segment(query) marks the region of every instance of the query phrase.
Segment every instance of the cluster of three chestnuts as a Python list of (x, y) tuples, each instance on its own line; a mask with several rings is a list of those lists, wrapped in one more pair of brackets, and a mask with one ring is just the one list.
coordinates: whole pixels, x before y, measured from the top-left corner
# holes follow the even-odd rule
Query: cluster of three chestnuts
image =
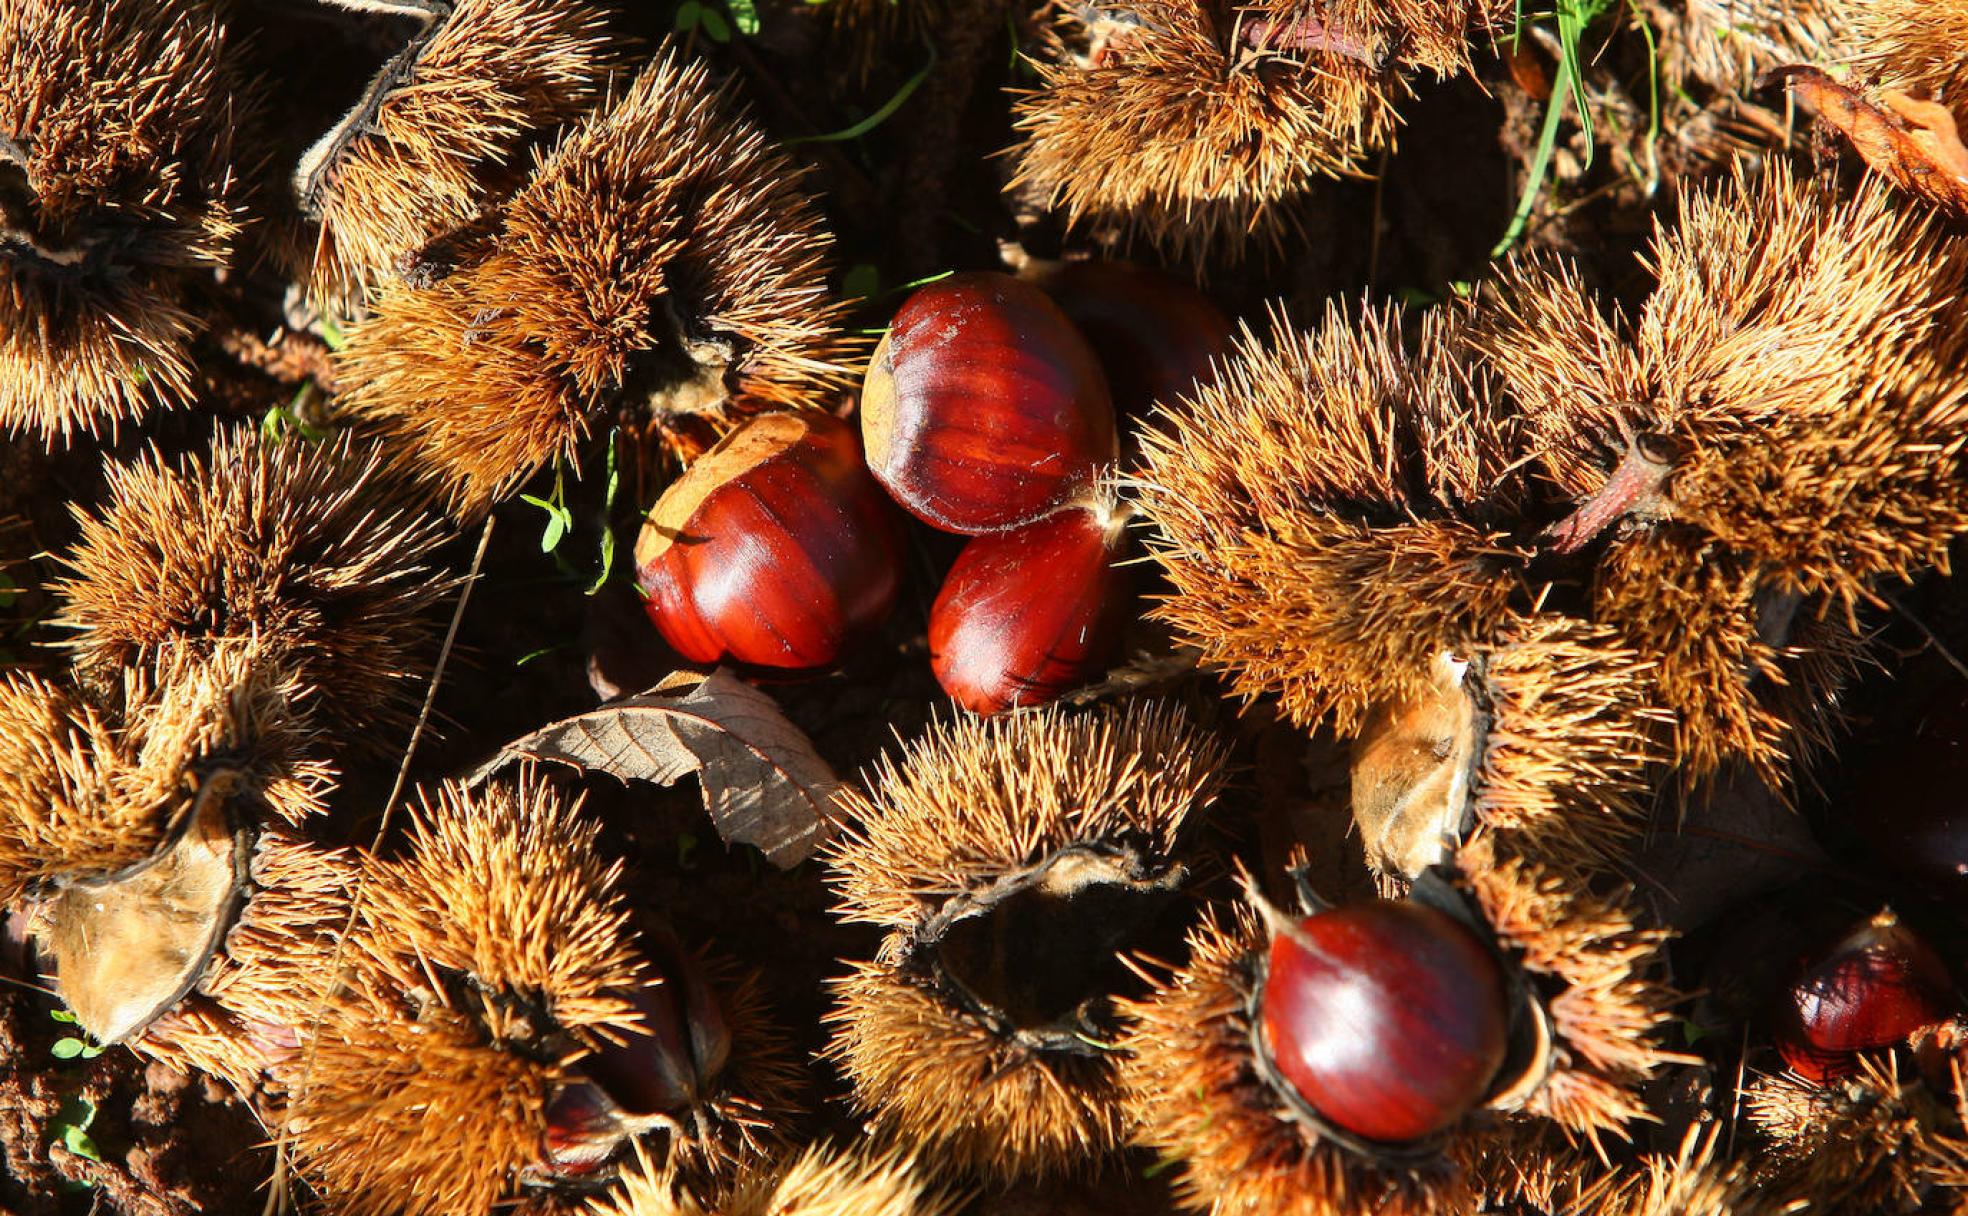
[[(646, 519), (636, 550), (637, 575), (650, 617), (685, 659), (784, 670), (827, 668), (886, 619), (899, 587), (901, 529), (890, 499), (931, 527), (974, 537), (955, 561), (931, 610), (929, 637), (934, 673), (956, 702), (982, 714), (1049, 701), (1101, 669), (1116, 651), (1132, 594), (1126, 574), (1117, 566), (1126, 515), (1100, 490), (1100, 477), (1117, 456), (1117, 421), (1105, 371), (1094, 347), (1044, 291), (1008, 275), (978, 273), (953, 276), (917, 291), (903, 304), (869, 367), (860, 407), (865, 453), (848, 425), (816, 413), (768, 414), (736, 430), (670, 487)], [(1115, 268), (1058, 276), (1061, 288), (1092, 320), (1104, 348), (1130, 364), (1129, 382), (1158, 393), (1222, 345), (1228, 324), (1203, 300), (1205, 339), (1171, 340), (1160, 359), (1146, 356), (1157, 345), (1111, 320), (1113, 312), (1136, 316), (1148, 330), (1179, 320), (1166, 307), (1126, 309), (1110, 302), (1144, 272)]]

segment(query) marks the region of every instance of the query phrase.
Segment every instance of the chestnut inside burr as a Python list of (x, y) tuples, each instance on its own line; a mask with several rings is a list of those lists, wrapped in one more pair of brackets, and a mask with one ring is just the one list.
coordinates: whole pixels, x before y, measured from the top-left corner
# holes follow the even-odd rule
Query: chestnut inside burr
[(695, 960), (662, 935), (649, 935), (642, 944), (656, 965), (647, 982), (630, 996), (642, 1015), (644, 1032), (618, 1044), (607, 1044), (582, 1062), (582, 1068), (626, 1114), (641, 1116), (675, 1113), (702, 1100), (731, 1056), (731, 1031), (720, 1002)]
[[(1463, 894), (1445, 880), (1442, 870), (1430, 868), (1418, 876), (1410, 896), (1395, 907), (1411, 906), (1447, 917), (1478, 939), (1500, 968), (1503, 1025), (1501, 1050), (1477, 1106), (1493, 1111), (1517, 1110), (1544, 1085), (1556, 1064), (1552, 1016), (1527, 975), (1498, 954), (1493, 940)], [(1241, 980), (1253, 1070), (1271, 1092), (1281, 1115), (1308, 1127), (1318, 1138), (1385, 1167), (1420, 1164), (1439, 1158), (1449, 1127), (1408, 1140), (1376, 1139), (1335, 1122), (1292, 1083), (1276, 1049), (1265, 1013), (1266, 992), (1277, 957), (1275, 947), (1253, 952), (1244, 962)], [(1298, 933), (1293, 918), (1259, 901), (1274, 935)], [(1355, 960), (1360, 967), (1384, 968), (1389, 961), (1368, 955)]]
[(1429, 691), (1405, 702), (1384, 704), (1367, 721), (1354, 745), (1351, 790), (1353, 812), (1370, 863), (1384, 875), (1413, 879), (1430, 866), (1444, 862), (1473, 824), (1473, 791), (1490, 722), (1481, 695), (1482, 663), (1459, 660), (1445, 653), (1437, 658)]
[(1119, 953), (1140, 943), (1187, 875), (1181, 866), (1152, 863), (1128, 847), (1074, 846), (979, 891), (954, 898), (917, 934), (913, 962), (927, 970), (948, 999), (1004, 1034), (1038, 1050), (1094, 1054), (1111, 1031), (1110, 1000), (1128, 981)]

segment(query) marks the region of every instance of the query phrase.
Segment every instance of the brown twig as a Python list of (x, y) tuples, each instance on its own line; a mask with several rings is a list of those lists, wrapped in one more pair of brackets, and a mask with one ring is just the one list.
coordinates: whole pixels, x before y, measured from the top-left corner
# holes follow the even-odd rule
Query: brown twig
[(1662, 435), (1643, 434), (1630, 437), (1625, 453), (1602, 488), (1577, 506), (1571, 514), (1542, 533), (1548, 552), (1567, 555), (1580, 550), (1618, 520), (1634, 514), (1656, 514), (1665, 512), (1664, 491), (1673, 470), (1673, 454)]

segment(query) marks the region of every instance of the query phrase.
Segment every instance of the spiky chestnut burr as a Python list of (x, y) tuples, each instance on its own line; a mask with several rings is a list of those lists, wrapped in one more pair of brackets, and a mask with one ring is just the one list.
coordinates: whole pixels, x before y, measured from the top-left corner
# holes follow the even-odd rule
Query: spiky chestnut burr
[(1652, 699), (1675, 714), (1672, 754), (1692, 782), (1740, 758), (1777, 786), (1791, 779), (1794, 761), (1836, 723), (1832, 701), (1844, 670), (1865, 648), (1859, 613), (1887, 585), (1946, 564), (1948, 543), (1968, 529), (1968, 485), (1957, 475), (1968, 380), (1968, 322), (1957, 308), (1968, 260), (1933, 220), (1895, 208), (1883, 186), (1843, 200), (1777, 166), (1754, 182), (1736, 181), (1684, 198), (1678, 224), (1656, 235), (1652, 260), (1659, 282), (1632, 325), (1603, 316), (1568, 270), (1519, 263), (1495, 297), (1479, 305), (1473, 340), (1522, 406), (1543, 471), (1574, 507), (1543, 539), (1549, 550), (1596, 555), (1591, 614), (1655, 663)]
[(1240, 7), (1208, 0), (1142, 0), (1122, 6), (1059, 6), (1039, 67), (1041, 85), (1017, 100), (1017, 174), (1014, 185), (1061, 209), (1072, 226), (1112, 226), (1189, 260), (1236, 256), (1289, 230), (1286, 207), (1316, 174), (1353, 175), (1367, 154), (1392, 142), (1406, 74), (1420, 69), (1442, 75), (1467, 68), (1467, 38), (1509, 11), (1487, 0), (1386, 4), (1284, 0)]
[(668, 48), (603, 108), (582, 121), (541, 157), (527, 185), (496, 213), (495, 234), (461, 254), (456, 270), (425, 285), (393, 284), (381, 292), (340, 358), (348, 414), (391, 437), (406, 462), (426, 475), (457, 513), (476, 514), (559, 455), (571, 458), (599, 419), (619, 410), (645, 421), (697, 414), (716, 421), (769, 408), (813, 405), (846, 384), (853, 345), (841, 331), (841, 304), (828, 300), (826, 280), (831, 243), (816, 203), (797, 186), (797, 171), (749, 119), (729, 88), (713, 87), (704, 66)]
[(154, 409), (187, 405), (195, 392), (190, 344), (204, 323), (188, 296), (193, 278), (230, 265), (244, 218), (232, 141), (241, 123), (250, 124), (254, 100), (237, 76), (230, 30), (216, 6), (199, 0), (4, 0), (0, 10), (0, 206), (0, 432), (33, 431), (51, 442), (115, 427)]
[(1043, 292), (1020, 280), (991, 271), (953, 275), (915, 291), (902, 305), (870, 361), (862, 389), (860, 415), (868, 463), (875, 476), (904, 508), (930, 526), (969, 536), (1023, 528), (1092, 492), (1095, 480), (1117, 454), (1116, 421), (1104, 374), (1090, 345)]
[[(263, 1117), (272, 1118), (306, 1049), (316, 1008), (333, 974), (337, 945), (345, 927), (358, 872), (356, 860), (348, 851), (325, 848), (281, 826), (265, 826), (252, 833), (246, 857), (238, 913), (185, 998), (150, 1022), (129, 1044), (140, 1055), (218, 1078), (252, 1100)], [(104, 960), (101, 968), (127, 983), (132, 974), (113, 960)]]
[(1179, 1163), (1178, 1198), (1193, 1211), (1249, 1210), (1288, 1216), (1323, 1216), (1359, 1205), (1414, 1216), (1446, 1210), (1472, 1210), (1490, 1178), (1474, 1171), (1478, 1163), (1540, 1125), (1593, 1141), (1649, 1114), (1637, 1087), (1671, 1057), (1652, 1041), (1665, 1020), (1668, 994), (1648, 979), (1662, 937), (1636, 929), (1621, 903), (1577, 892), (1574, 883), (1521, 860), (1500, 860), (1487, 837), (1460, 850), (1452, 877), (1463, 898), (1449, 901), (1493, 939), (1510, 985), (1511, 1048), (1483, 1097), (1493, 1112), (1460, 1119), (1415, 1142), (1382, 1144), (1348, 1133), (1280, 1084), (1277, 1070), (1260, 1062), (1258, 1039), (1272, 937), (1253, 908), (1210, 914), (1190, 938), (1188, 959), (1147, 997), (1122, 1003), (1135, 1023), (1124, 1039), (1123, 1069), (1138, 1127), (1136, 1141)]
[(355, 749), (395, 749), (389, 725), (407, 725), (414, 683), (427, 673), (423, 652), (434, 630), (425, 612), (452, 584), (428, 563), (442, 535), (434, 520), (404, 505), (402, 487), (384, 474), (374, 446), (346, 442), (267, 441), (248, 428), (219, 430), (208, 450), (170, 463), (156, 450), (130, 464), (108, 466), (108, 501), (98, 509), (75, 508), (82, 536), (66, 562), (72, 573), (58, 586), (85, 680), (112, 683), (123, 670), (151, 663), (174, 648), (211, 649), (230, 638), (256, 638), (261, 658), (293, 683), (293, 704), (315, 726)]
[(248, 640), (230, 640), (209, 651), (174, 650), (155, 672), (131, 673), (119, 705), (100, 711), (58, 686), (27, 676), (0, 684), (7, 805), (0, 812), (0, 899), (33, 905), (30, 925), (57, 992), (93, 1039), (218, 1076), (245, 1093), (256, 1089), (264, 1072), (298, 1044), (310, 989), (301, 968), (323, 959), (346, 912), (346, 868), (338, 854), (303, 843), (292, 826), (318, 809), (332, 774), (306, 752), (310, 737), (291, 708), (291, 693)]
[(1957, 1037), (1945, 1050), (1932, 1076), (1913, 1073), (1897, 1053), (1860, 1056), (1854, 1075), (1825, 1085), (1785, 1072), (1754, 1079), (1743, 1088), (1744, 1129), (1758, 1132), (1759, 1139), (1744, 1145), (1741, 1154), (1766, 1192), (1799, 1197), (1821, 1210), (1907, 1214), (1930, 1209), (1929, 1204), (1957, 1199), (1968, 1186), (1968, 1110), (1963, 1107), (1968, 1085)]
[[(621, 54), (607, 30), (607, 9), (602, 5), (554, 0), (434, 0), (407, 6), (419, 15), (423, 26), (373, 80), (360, 102), (307, 152), (294, 173), (293, 187), (303, 211), (317, 225), (309, 286), (318, 300), (359, 314), (365, 291), (388, 278), (429, 272), (418, 264), (429, 246), (476, 223), (521, 181), (525, 144), (589, 109), (598, 99)], [(354, 10), (377, 8), (373, 0), (330, 0)]]
[[(749, 984), (721, 982), (679, 959), (651, 968), (661, 943), (637, 936), (622, 892), (620, 867), (596, 851), (597, 825), (542, 781), (527, 774), (517, 785), (471, 790), (447, 784), (415, 814), (408, 853), (398, 860), (372, 860), (341, 986), (327, 1005), (318, 1038), (288, 1084), (295, 1095), (289, 1128), (298, 1157), (334, 1202), (353, 1214), (484, 1215), (528, 1186), (602, 1177), (632, 1137), (641, 1135), (664, 1163), (700, 1185), (776, 1145), (798, 1075)], [(680, 1105), (651, 1111), (644, 1099), (667, 1078), (684, 1082)]]
[(1592, 1213), (1596, 1216), (1780, 1216), (1797, 1210), (1796, 1197), (1759, 1184), (1752, 1162), (1729, 1156), (1726, 1129), (1717, 1124), (1698, 1121), (1687, 1129), (1676, 1147), (1602, 1159), (1589, 1146), (1572, 1142), (1547, 1126), (1500, 1138), (1486, 1151), (1479, 1168), (1489, 1183), (1486, 1209)]
[(1853, 50), (1852, 27), (1869, 4), (1844, 0), (1689, 0), (1663, 48), (1664, 66), (1674, 79), (1693, 78), (1713, 88), (1746, 94), (1753, 90), (1759, 77), (1774, 68), (1787, 64), (1844, 62)]
[(1101, 673), (1117, 655), (1134, 601), (1131, 572), (1120, 565), (1131, 510), (1109, 502), (1067, 508), (1017, 531), (971, 539), (950, 569), (929, 613), (928, 636), (931, 666), (941, 686), (963, 708), (983, 715), (1045, 704)]
[(110, 705), (98, 705), (79, 691), (30, 674), (14, 674), (0, 682), (0, 904), (72, 878), (101, 878), (142, 866), (167, 846), (192, 805), (186, 790), (219, 785), (213, 796), (251, 800), (265, 816), (293, 826), (319, 811), (333, 770), (312, 754), (313, 734), (294, 706), (295, 688), (253, 641), (227, 639), (204, 651), (166, 647), (152, 667), (125, 671)]
[(1415, 350), (1401, 346), (1398, 313), (1367, 312), (1356, 320), (1334, 310), (1317, 329), (1302, 332), (1278, 317), (1265, 335), (1246, 332), (1216, 378), (1164, 409), (1143, 437), (1139, 505), (1153, 526), (1149, 548), (1168, 575), (1173, 591), (1155, 611), (1247, 697), (1275, 692), (1287, 717), (1303, 725), (1329, 718), (1340, 732), (1357, 734), (1353, 803), (1370, 861), (1384, 873), (1410, 876), (1439, 861), (1478, 821), (1545, 842), (1553, 858), (1602, 856), (1638, 827), (1634, 800), (1651, 754), (1645, 663), (1604, 629), (1544, 609), (1525, 540), (1533, 489), (1520, 470), (1525, 450), (1493, 382), (1462, 348), (1459, 323), (1436, 313), (1423, 318)]
[(853, 426), (815, 410), (762, 415), (741, 425), (690, 467), (650, 509), (635, 547), (636, 580), (649, 618), (674, 649), (688, 661), (795, 670), (824, 670), (881, 627), (893, 606), (902, 579), (900, 517), (865, 465)]
[(877, 1156), (815, 1145), (789, 1161), (769, 1167), (753, 1166), (742, 1172), (726, 1194), (709, 1199), (695, 1195), (643, 1158), (614, 1192), (590, 1203), (589, 1216), (950, 1216), (959, 1205), (950, 1194), (931, 1188), (911, 1160), (896, 1155)]
[(835, 983), (830, 1054), (853, 1083), (855, 1101), (882, 1135), (955, 1173), (1004, 1181), (1066, 1172), (1118, 1146), (1125, 1124), (1116, 1077), (1114, 998), (1130, 986), (1117, 955), (1137, 943), (1185, 877), (1180, 848), (1185, 823), (1215, 797), (1225, 756), (1219, 744), (1168, 709), (1138, 708), (1071, 717), (1052, 712), (941, 724), (873, 771), (870, 791), (845, 796), (854, 822), (828, 856), (844, 919), (883, 927), (888, 934), (878, 956)]

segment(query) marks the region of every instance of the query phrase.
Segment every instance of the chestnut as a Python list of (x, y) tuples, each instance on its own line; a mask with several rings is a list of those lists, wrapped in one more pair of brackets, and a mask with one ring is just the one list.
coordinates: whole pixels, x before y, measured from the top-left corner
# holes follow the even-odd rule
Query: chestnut
[(1281, 927), (1272, 940), (1258, 1007), (1259, 1046), (1272, 1071), (1319, 1117), (1346, 1132), (1380, 1143), (1411, 1142), (1448, 1128), (1483, 1101), (1507, 1058), (1508, 994), (1500, 962), (1474, 932), (1443, 911), (1410, 902), (1381, 900), (1327, 910)]
[(1215, 303), (1193, 284), (1161, 271), (1131, 263), (1093, 260), (1059, 263), (1039, 272), (1036, 281), (1084, 336), (1101, 362), (1117, 412), (1124, 418), (1144, 413), (1157, 402), (1176, 399), (1213, 375), (1211, 362), (1228, 356), (1233, 336), (1231, 321)]
[(970, 535), (1007, 531), (1033, 523), (1089, 491), (1101, 467), (1117, 458), (1116, 419), (1103, 372), (1092, 349), (1043, 291), (1008, 275), (980, 272), (955, 275), (919, 289), (904, 302), (872, 357), (861, 396), (862, 428), (870, 470), (904, 508), (935, 528)]
[(757, 416), (728, 435), (667, 489), (648, 513), (636, 546), (636, 575), (647, 613), (668, 643), (687, 660), (700, 663), (725, 662), (775, 669), (814, 669), (834, 665), (848, 647), (874, 631), (888, 615), (899, 588), (900, 536), (893, 510), (865, 467), (853, 427), (822, 412), (797, 411)]
[(1115, 564), (1125, 537), (1127, 512), (1104, 507), (1071, 507), (1014, 532), (969, 540), (950, 570), (930, 611), (928, 634), (932, 669), (942, 687), (963, 708), (986, 715), (1015, 707), (1045, 704), (1105, 668), (1117, 654), (1133, 591), (1129, 572)]
[(1778, 1012), (1775, 1036), (1780, 1055), (1792, 1070), (1808, 1080), (1820, 1082), (1850, 1074), (1855, 1052), (1900, 1044), (1916, 1032), (1939, 1023), (1954, 1013), (1953, 986), (1945, 964), (1933, 949), (1886, 910), (1851, 930), (1820, 956), (1808, 963), (1786, 990)]

